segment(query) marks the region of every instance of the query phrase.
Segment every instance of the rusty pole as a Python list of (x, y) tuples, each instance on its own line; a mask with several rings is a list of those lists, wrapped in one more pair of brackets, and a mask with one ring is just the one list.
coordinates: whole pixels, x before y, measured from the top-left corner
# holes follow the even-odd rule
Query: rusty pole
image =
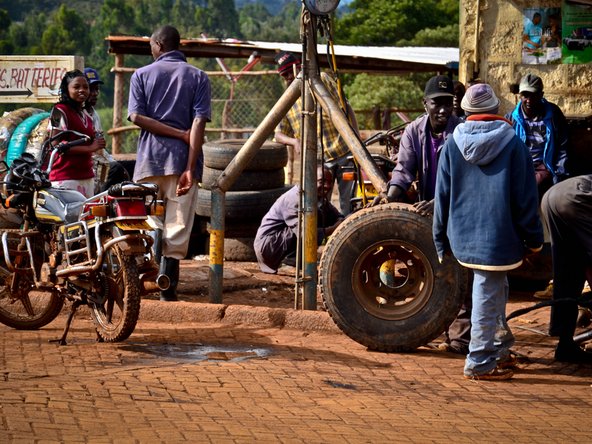
[(304, 240), (302, 264), (303, 298), (302, 308), (306, 310), (316, 310), (317, 302), (317, 217), (317, 189), (316, 185), (317, 155), (317, 108), (309, 83), (319, 78), (316, 47), (316, 17), (311, 14), (305, 14), (305, 50), (302, 70), (303, 76), (302, 98), (303, 126), (304, 130), (302, 148), (304, 150), (303, 181), (301, 185), (303, 196), (301, 209), (303, 225), (301, 229), (302, 235), (300, 241)]

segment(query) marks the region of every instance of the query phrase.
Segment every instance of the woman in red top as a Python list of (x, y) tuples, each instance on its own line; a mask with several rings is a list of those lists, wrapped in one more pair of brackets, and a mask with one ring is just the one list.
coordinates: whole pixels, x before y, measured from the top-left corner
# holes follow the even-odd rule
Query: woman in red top
[(94, 188), (93, 153), (106, 147), (104, 138), (95, 136), (92, 119), (84, 110), (85, 101), (89, 98), (89, 86), (85, 76), (80, 70), (74, 70), (66, 73), (61, 82), (59, 91), (60, 97), (59, 102), (53, 107), (48, 128), (52, 137), (61, 130), (73, 130), (88, 135), (92, 140), (89, 144), (73, 147), (67, 152), (57, 157), (50, 173), (50, 179), (53, 186), (75, 190), (80, 192), (86, 197), (92, 197)]

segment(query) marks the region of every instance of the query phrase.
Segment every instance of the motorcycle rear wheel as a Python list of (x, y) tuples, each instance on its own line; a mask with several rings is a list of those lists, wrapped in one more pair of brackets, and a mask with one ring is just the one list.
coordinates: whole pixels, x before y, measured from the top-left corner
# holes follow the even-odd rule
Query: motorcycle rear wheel
[(52, 322), (60, 313), (64, 303), (64, 298), (56, 293), (34, 291), (30, 281), (25, 275), (20, 276), (19, 289), (18, 294), (11, 294), (10, 289), (13, 274), (8, 271), (4, 267), (0, 267), (0, 322), (9, 327), (21, 330), (36, 330)]
[[(117, 244), (106, 253), (103, 270), (99, 278), (102, 282), (104, 294), (97, 297), (102, 299), (102, 303), (90, 303), (91, 315), (99, 338), (105, 342), (117, 342), (124, 341), (133, 333), (139, 316), (141, 299), (139, 275), (135, 256), (124, 255)], [(107, 237), (103, 242), (107, 241), (112, 237)]]

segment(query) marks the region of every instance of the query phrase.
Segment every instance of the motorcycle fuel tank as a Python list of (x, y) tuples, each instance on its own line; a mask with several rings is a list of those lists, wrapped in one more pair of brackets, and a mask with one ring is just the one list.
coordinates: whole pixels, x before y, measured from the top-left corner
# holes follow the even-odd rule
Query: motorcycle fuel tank
[(35, 215), (40, 222), (59, 224), (64, 222), (69, 223), (74, 222), (78, 217), (82, 205), (86, 199), (82, 194), (77, 191), (65, 189), (49, 188), (37, 192), (34, 201), (34, 205)]

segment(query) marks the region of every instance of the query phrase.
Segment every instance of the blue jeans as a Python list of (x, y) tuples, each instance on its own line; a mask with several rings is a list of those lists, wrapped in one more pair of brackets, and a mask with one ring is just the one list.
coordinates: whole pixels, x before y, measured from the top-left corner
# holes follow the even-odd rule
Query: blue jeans
[(488, 271), (473, 269), (474, 278), (473, 283), (473, 292), (472, 296), (473, 306), (471, 318), (471, 339), (469, 345), (469, 353), (466, 358), (464, 370), (465, 375), (477, 375), (486, 373), (492, 370), (497, 366), (497, 362), (508, 358), (510, 348), (514, 343), (514, 338), (506, 321), (506, 305), (509, 293), (509, 288), (506, 271)]

